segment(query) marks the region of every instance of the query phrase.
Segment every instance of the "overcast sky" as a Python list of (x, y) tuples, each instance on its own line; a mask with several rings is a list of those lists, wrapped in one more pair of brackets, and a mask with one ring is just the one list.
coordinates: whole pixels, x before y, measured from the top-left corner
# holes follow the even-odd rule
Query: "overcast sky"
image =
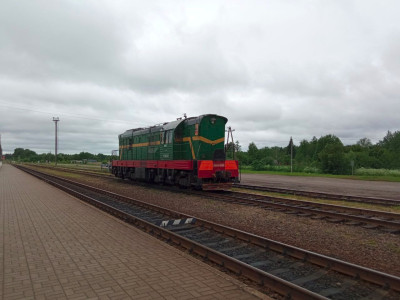
[(228, 125), (235, 129), (234, 136), (246, 150), (252, 140), (258, 147), (287, 145), (292, 135), (295, 143), (328, 134), (335, 134), (346, 144), (352, 144), (364, 137), (370, 138), (374, 143), (382, 139), (388, 130), (400, 130), (400, 1), (305, 0), (187, 1), (77, 1), (28, 1), (2, 0), (0, 8), (0, 129), (3, 151), (11, 154), (16, 147), (28, 148), (39, 153), (54, 151), (54, 117), (59, 117), (59, 153), (78, 153), (82, 151), (108, 154), (118, 147), (118, 135), (127, 129), (152, 125), (174, 120), (185, 113), (189, 116), (212, 113), (228, 117)]

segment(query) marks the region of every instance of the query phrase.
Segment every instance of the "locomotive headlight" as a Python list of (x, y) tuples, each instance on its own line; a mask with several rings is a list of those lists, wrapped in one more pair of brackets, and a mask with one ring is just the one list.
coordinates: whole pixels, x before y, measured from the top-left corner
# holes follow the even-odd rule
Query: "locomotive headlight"
[(211, 124), (215, 124), (216, 118), (212, 118), (211, 119), (210, 118)]

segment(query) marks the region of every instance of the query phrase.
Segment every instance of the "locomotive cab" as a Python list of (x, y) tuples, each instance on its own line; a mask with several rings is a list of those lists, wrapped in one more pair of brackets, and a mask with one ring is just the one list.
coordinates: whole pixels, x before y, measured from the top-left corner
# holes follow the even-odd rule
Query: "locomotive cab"
[(226, 161), (226, 157), (224, 148), (225, 134), (225, 125), (227, 122), (227, 118), (216, 115), (204, 115), (197, 118), (197, 123), (194, 124), (194, 134), (192, 138), (194, 142), (195, 149), (198, 149), (197, 154), (197, 173), (198, 181), (201, 182), (202, 189), (207, 190), (226, 188), (229, 187), (238, 176), (238, 163), (235, 161)]

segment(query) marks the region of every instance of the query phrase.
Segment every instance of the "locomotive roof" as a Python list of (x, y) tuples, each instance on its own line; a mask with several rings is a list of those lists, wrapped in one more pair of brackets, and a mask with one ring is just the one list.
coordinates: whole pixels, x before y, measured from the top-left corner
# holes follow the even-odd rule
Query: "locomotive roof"
[(186, 120), (184, 119), (178, 119), (178, 120), (167, 123), (164, 125), (163, 126), (163, 130), (167, 130), (174, 129), (180, 124)]
[(197, 117), (191, 117), (184, 119), (179, 119), (175, 121), (169, 122), (164, 123), (145, 128), (137, 128), (128, 130), (123, 133), (119, 135), (119, 138), (124, 137), (128, 137), (149, 133), (163, 131), (174, 129), (183, 122), (185, 122), (189, 125), (195, 124), (196, 123), (200, 123), (203, 118), (207, 116), (214, 116), (225, 119), (227, 122), (227, 118), (214, 114), (205, 114)]

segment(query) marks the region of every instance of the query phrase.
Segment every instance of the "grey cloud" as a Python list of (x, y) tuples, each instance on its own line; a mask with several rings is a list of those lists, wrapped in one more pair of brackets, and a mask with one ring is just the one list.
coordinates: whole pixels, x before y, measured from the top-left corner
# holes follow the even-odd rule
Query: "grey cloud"
[(173, 120), (185, 113), (192, 116), (208, 113), (216, 113), (228, 117), (230, 126), (236, 129), (234, 136), (245, 148), (252, 140), (261, 146), (286, 145), (291, 135), (297, 141), (331, 133), (343, 138), (344, 143), (354, 142), (363, 137), (376, 141), (389, 130), (399, 130), (400, 62), (397, 57), (400, 50), (400, 23), (396, 12), (400, 9), (398, 1), (388, 1), (385, 6), (372, 1), (329, 1), (322, 3), (315, 1), (255, 1), (222, 1), (166, 2), (160, 1), (103, 1), (100, 6), (97, 1), (3, 1), (0, 13), (0, 131), (3, 135), (3, 149), (22, 147), (44, 152), (53, 147), (53, 116), (59, 116), (62, 151), (69, 153), (84, 151), (108, 153), (117, 143), (117, 135), (127, 129)]

